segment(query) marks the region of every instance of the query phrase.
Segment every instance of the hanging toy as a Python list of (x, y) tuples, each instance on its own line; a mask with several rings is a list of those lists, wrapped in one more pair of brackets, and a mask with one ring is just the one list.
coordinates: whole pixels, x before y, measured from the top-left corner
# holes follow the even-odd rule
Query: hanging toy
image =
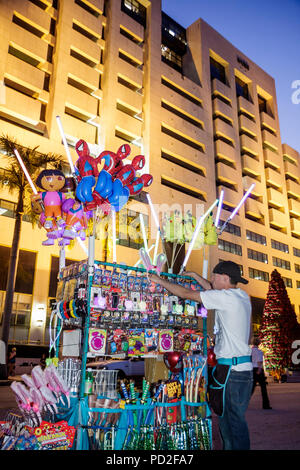
[(141, 155), (137, 155), (132, 161), (133, 162), (122, 167), (122, 168), (116, 175), (113, 183), (112, 194), (108, 198), (109, 201), (114, 209), (118, 211), (126, 204), (130, 195), (130, 191), (127, 187), (128, 184), (131, 184), (136, 175), (136, 171), (140, 170), (144, 167), (145, 163), (145, 157)]
[(104, 199), (108, 198), (112, 194), (113, 190), (113, 176), (120, 171), (123, 166), (122, 160), (126, 158), (130, 153), (131, 150), (129, 144), (123, 144), (118, 150), (116, 154), (110, 151), (103, 151), (97, 159), (100, 164), (103, 159), (105, 163), (102, 170), (100, 171), (94, 191), (97, 195)]
[(61, 191), (65, 183), (65, 175), (59, 170), (49, 169), (47, 170), (43, 170), (39, 175), (36, 181), (38, 187), (44, 190), (44, 191), (37, 194), (33, 194), (31, 197), (32, 205), (36, 205), (37, 202), (42, 201), (45, 209), (44, 214), (46, 218), (43, 225), (45, 229), (53, 229), (55, 224), (58, 227), (64, 227), (65, 222), (62, 216), (62, 211), (61, 206), (66, 196)]
[(174, 352), (169, 352), (165, 354), (164, 355), (164, 362), (167, 368), (173, 373), (178, 373), (182, 371), (183, 367), (183, 353), (176, 351), (172, 351)]
[(149, 255), (144, 247), (142, 247), (139, 251), (139, 252), (141, 260), (148, 273), (149, 270), (155, 270), (159, 276), (161, 272), (164, 265), (166, 261), (166, 255), (163, 253), (159, 254), (157, 258), (156, 266), (153, 265)]
[(64, 230), (64, 227), (60, 228), (56, 225), (56, 222), (53, 222), (53, 224), (52, 228), (46, 229), (48, 228), (45, 228), (44, 224), (46, 220), (46, 216), (45, 216), (44, 212), (40, 214), (39, 221), (38, 223), (39, 227), (44, 227), (46, 231), (47, 239), (42, 242), (43, 247), (44, 246), (50, 246), (54, 245), (55, 240), (61, 238)]
[(212, 213), (210, 213), (205, 222), (204, 227), (204, 243), (207, 245), (216, 245), (217, 243), (218, 236), (217, 234), (217, 230), (213, 220)]
[(153, 180), (153, 179), (152, 175), (148, 174), (144, 174), (140, 176), (133, 178), (133, 179), (130, 184), (126, 185), (124, 189), (128, 191), (129, 195), (136, 195), (140, 193), (143, 189), (144, 187), (148, 187), (152, 184)]
[(207, 363), (212, 367), (216, 366), (217, 362), (215, 352), (214, 354), (214, 349), (215, 348), (211, 347), (207, 349)]
[(76, 163), (77, 170), (76, 173), (78, 177), (79, 182), (76, 189), (76, 196), (79, 201), (84, 202), (93, 202), (93, 198), (92, 193), (97, 177), (99, 173), (97, 165), (99, 160), (94, 158), (90, 155), (88, 145), (85, 141), (81, 139), (76, 144), (75, 148), (77, 153), (79, 157)]
[(140, 258), (144, 266), (147, 271), (147, 272), (153, 268), (151, 260), (149, 255), (144, 247), (143, 247), (139, 249)]
[(87, 220), (82, 203), (79, 202), (73, 199), (68, 199), (63, 203), (62, 208), (65, 213), (66, 213), (65, 218), (66, 225), (64, 231), (62, 235), (63, 238), (72, 239), (78, 236), (84, 241), (86, 237), (85, 231), (87, 228)]
[(58, 400), (62, 401), (64, 405), (63, 396), (65, 396), (67, 400), (68, 408), (70, 407), (69, 389), (67, 385), (63, 379), (59, 374), (57, 370), (53, 364), (50, 364), (45, 370), (44, 372), (47, 383), (48, 388), (57, 396)]

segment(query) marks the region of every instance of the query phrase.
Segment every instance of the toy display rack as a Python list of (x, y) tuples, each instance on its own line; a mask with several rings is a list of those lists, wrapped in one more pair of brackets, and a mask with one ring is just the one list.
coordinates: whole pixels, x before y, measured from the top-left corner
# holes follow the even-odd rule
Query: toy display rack
[[(203, 340), (201, 374), (204, 379), (204, 390), (203, 399), (198, 402), (188, 401), (184, 395), (172, 403), (160, 403), (157, 399), (160, 391), (158, 385), (153, 392), (152, 400), (149, 395), (149, 382), (148, 388), (143, 386), (143, 392), (141, 398), (136, 398), (134, 390), (130, 400), (125, 385), (121, 384), (124, 397), (121, 407), (106, 407), (108, 401), (102, 400), (108, 397), (100, 397), (100, 406), (90, 406), (88, 398), (85, 393), (85, 386), (91, 317), (91, 295), (95, 266), (101, 266), (115, 270), (128, 271), (147, 273), (146, 269), (123, 264), (95, 261), (94, 251), (95, 243), (94, 235), (88, 237), (88, 258), (86, 262), (86, 279), (87, 311), (82, 320), (82, 327), (83, 331), (82, 344), (81, 371), (78, 394), (72, 397), (73, 412), (63, 410), (59, 418), (71, 416), (70, 423), (77, 427), (76, 450), (83, 450), (94, 449), (93, 441), (97, 440), (95, 436), (102, 432), (102, 447), (98, 445), (98, 449), (114, 450), (159, 449), (207, 450), (212, 449), (212, 435), (211, 412), (206, 400), (207, 384), (207, 320), (205, 316), (202, 317), (202, 330)], [(167, 410), (171, 412), (176, 410), (175, 415), (180, 415), (180, 422), (167, 423), (165, 419), (157, 428), (157, 417), (165, 415)], [(167, 278), (175, 280), (179, 278), (191, 279), (183, 274), (161, 273)], [(60, 273), (64, 266), (65, 252), (62, 247), (60, 257)], [(59, 334), (56, 334), (55, 356), (58, 357), (59, 345)], [(56, 327), (57, 332), (62, 329), (62, 321), (58, 316)], [(105, 415), (104, 423), (110, 422), (109, 426), (101, 424)], [(186, 374), (184, 380), (189, 380)], [(99, 416), (102, 417), (99, 423)]]

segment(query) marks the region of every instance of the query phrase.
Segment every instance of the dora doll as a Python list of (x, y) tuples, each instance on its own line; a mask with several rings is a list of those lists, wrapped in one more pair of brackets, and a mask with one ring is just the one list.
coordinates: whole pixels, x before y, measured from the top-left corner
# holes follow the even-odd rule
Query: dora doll
[(38, 187), (44, 190), (37, 195), (32, 195), (32, 203), (42, 199), (45, 209), (44, 213), (46, 218), (44, 225), (44, 229), (53, 229), (56, 225), (59, 227), (65, 226), (65, 222), (62, 216), (62, 211), (61, 207), (62, 203), (65, 199), (65, 195), (61, 191), (65, 184), (65, 176), (60, 170), (52, 169), (46, 169), (40, 173), (36, 181)]

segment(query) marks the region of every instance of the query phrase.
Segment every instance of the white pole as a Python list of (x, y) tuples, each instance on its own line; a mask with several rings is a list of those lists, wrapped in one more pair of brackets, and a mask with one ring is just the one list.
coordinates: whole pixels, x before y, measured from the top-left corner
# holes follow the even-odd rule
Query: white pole
[(181, 268), (180, 273), (180, 274), (184, 271), (195, 242), (199, 233), (200, 229), (206, 218), (210, 213), (216, 205), (218, 203), (218, 199), (215, 200), (215, 201), (209, 208), (199, 219), (195, 230), (191, 241), (186, 255)]
[(242, 205), (250, 194), (255, 185), (255, 183), (253, 183), (248, 190), (244, 195), (237, 206), (228, 218), (224, 223), (220, 230), (219, 235), (222, 233), (226, 226), (233, 218), (236, 214)]
[(112, 228), (113, 246), (113, 263), (116, 263), (116, 214), (114, 210), (112, 210)]
[(218, 206), (217, 211), (216, 218), (214, 224), (216, 228), (218, 228), (220, 217), (220, 215), (223, 203), (224, 194), (224, 190), (221, 190)]
[(17, 149), (14, 149), (14, 152), (23, 171), (35, 195), (39, 194), (38, 193), (29, 174)]
[(62, 139), (65, 149), (69, 163), (71, 170), (72, 175), (76, 174), (75, 173), (75, 169), (70, 152), (66, 138), (64, 132), (62, 124), (60, 118), (60, 116), (56, 116), (57, 123), (59, 128)]

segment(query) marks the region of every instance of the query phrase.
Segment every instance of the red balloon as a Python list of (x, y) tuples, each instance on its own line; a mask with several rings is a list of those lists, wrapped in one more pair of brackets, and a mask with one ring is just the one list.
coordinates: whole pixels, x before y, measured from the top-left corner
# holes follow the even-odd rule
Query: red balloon
[(209, 347), (207, 351), (207, 361), (208, 365), (212, 366), (213, 368), (217, 363), (216, 356), (214, 352), (214, 348), (213, 347)]
[(183, 366), (182, 358), (183, 354), (181, 352), (173, 351), (175, 352), (170, 352), (165, 354), (164, 357), (164, 362), (167, 367), (171, 372), (176, 373), (181, 371)]

